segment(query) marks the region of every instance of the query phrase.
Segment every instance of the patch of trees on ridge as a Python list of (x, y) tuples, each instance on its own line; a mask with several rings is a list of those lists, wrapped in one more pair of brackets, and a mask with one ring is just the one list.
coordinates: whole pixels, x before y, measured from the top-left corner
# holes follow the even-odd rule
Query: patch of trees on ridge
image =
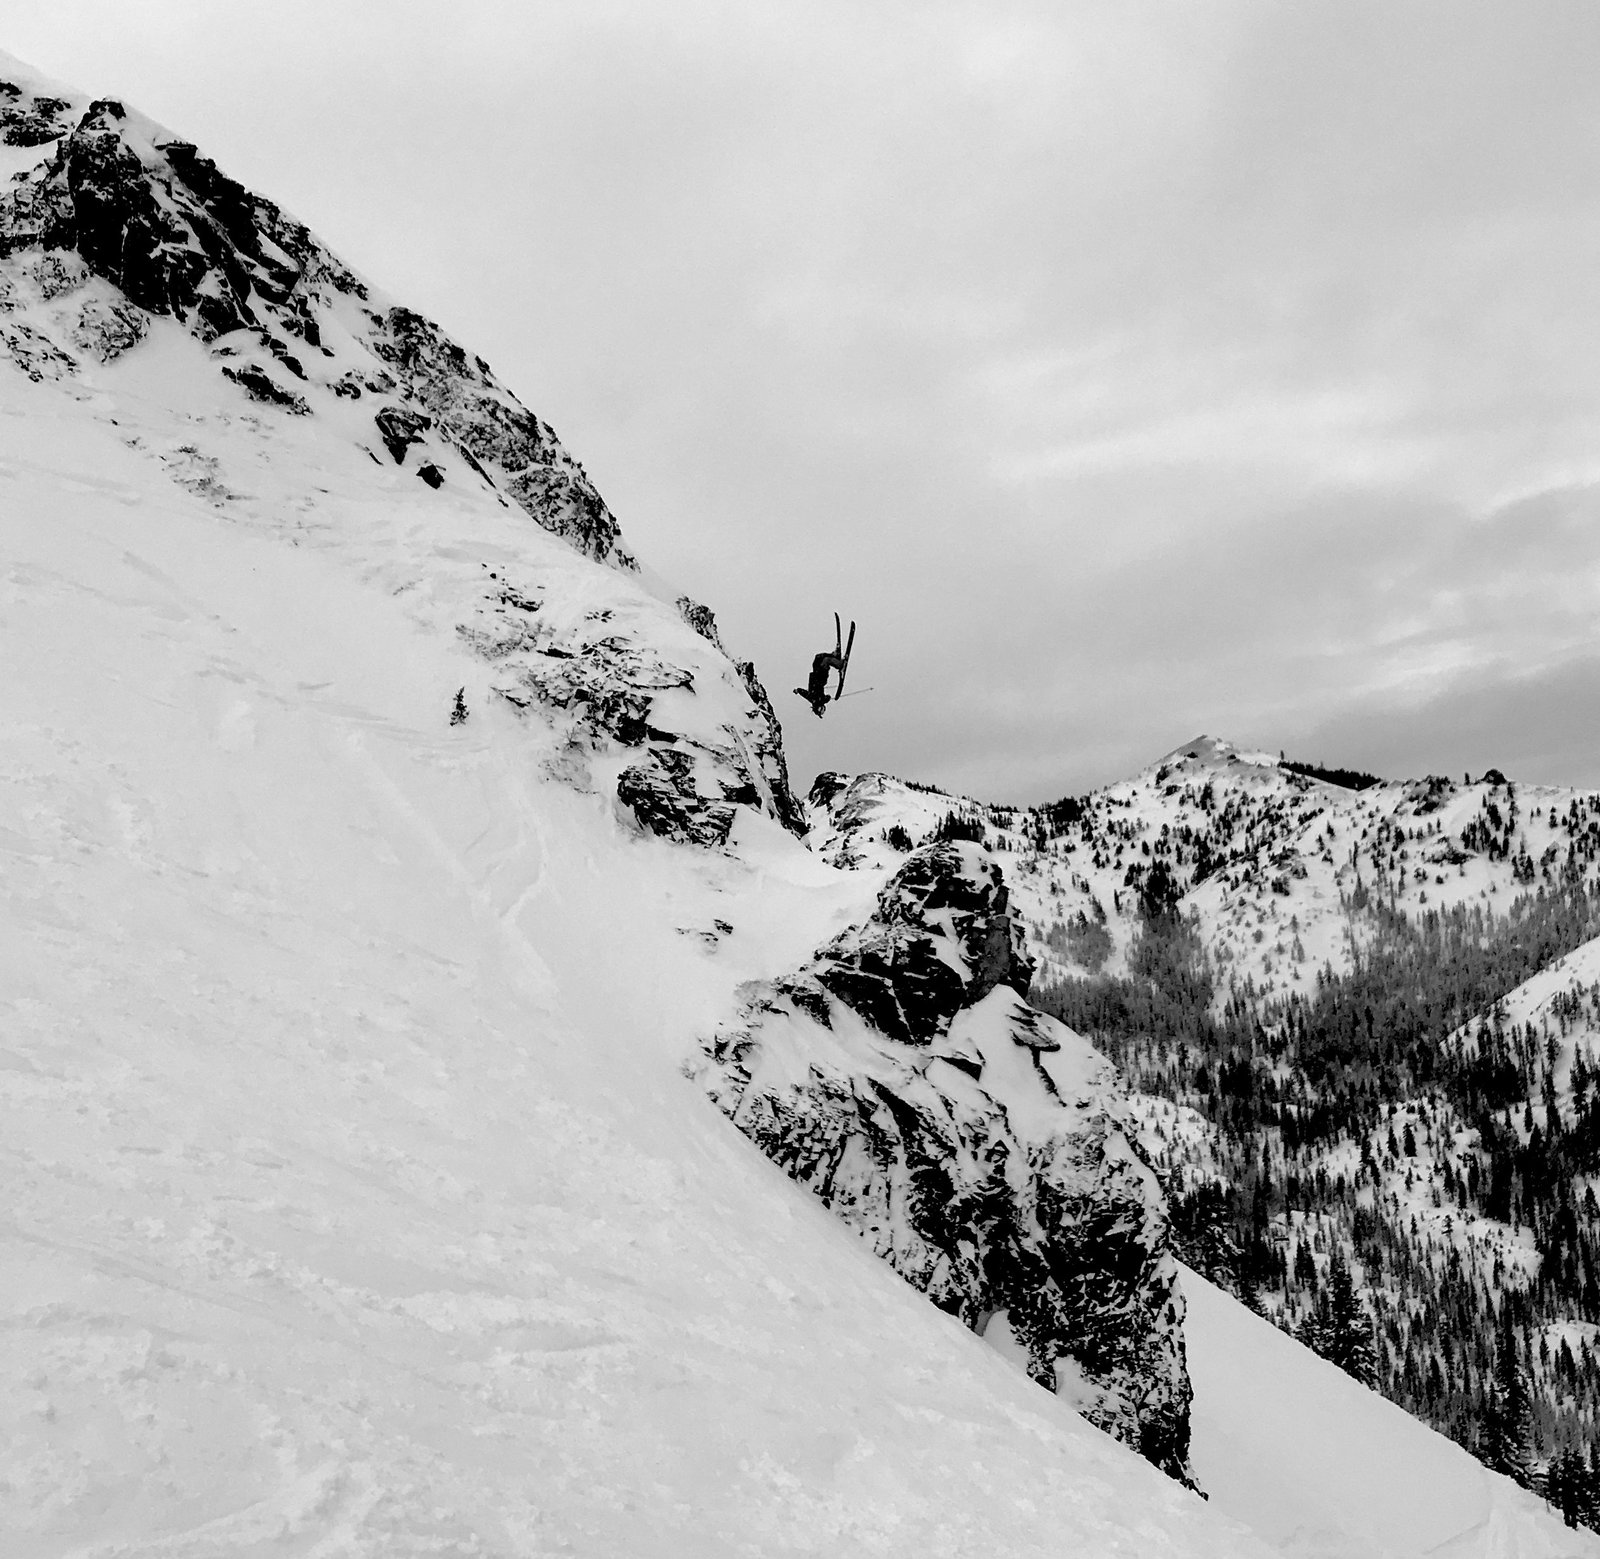
[(1361, 791), (1383, 783), (1382, 778), (1362, 771), (1340, 768), (1332, 768), (1297, 760), (1288, 760), (1280, 754), (1279, 768), (1353, 791)]

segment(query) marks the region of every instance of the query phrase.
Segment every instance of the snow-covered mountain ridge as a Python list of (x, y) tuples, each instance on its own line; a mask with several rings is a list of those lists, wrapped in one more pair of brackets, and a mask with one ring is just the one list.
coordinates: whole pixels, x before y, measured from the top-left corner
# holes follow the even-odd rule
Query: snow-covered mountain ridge
[[(727, 835), (736, 805), (754, 806), (797, 828), (777, 723), (753, 668), (725, 654), (709, 612), (689, 601), (662, 601), (640, 578), (609, 509), (553, 431), (432, 322), (382, 296), (276, 205), (231, 181), (191, 145), (112, 99), (87, 101), (0, 58), (0, 133), (15, 165), (0, 204), (0, 347), (24, 373), (85, 402), (168, 475), (230, 516), (289, 532), (296, 543), (361, 549), (374, 537), (328, 499), (361, 496), (367, 521), (390, 523), (380, 501), (406, 488), (411, 525), (445, 528), (472, 514), (478, 545), (431, 546), (424, 579), (408, 578), (393, 588), (429, 591), (455, 614), (455, 628), (495, 673), (488, 687), (516, 704), (561, 711), (575, 753), (597, 746), (630, 756), (610, 780), (645, 826), (672, 836), (714, 843)], [(610, 578), (567, 565), (564, 549), (514, 549), (529, 521), (610, 569)], [(506, 514), (486, 525), (485, 498)], [(271, 497), (261, 501), (263, 467), (270, 467)]]
[(1218, 978), (1219, 1005), (1236, 988), (1251, 998), (1311, 991), (1319, 969), (1347, 970), (1364, 931), (1349, 911), (1377, 900), (1410, 916), (1478, 901), (1503, 911), (1519, 893), (1566, 882), (1600, 882), (1600, 793), (1563, 787), (1513, 785), (1494, 774), (1463, 783), (1437, 776), (1348, 788), (1290, 768), (1268, 754), (1243, 752), (1214, 737), (1183, 744), (1127, 780), (1044, 807), (1000, 807), (877, 774), (819, 777), (810, 802), (818, 849), (839, 864), (892, 862), (898, 844), (924, 839), (946, 816), (963, 820), (1003, 853), (1042, 974), (1122, 971), (1142, 907), (1152, 898), (1196, 915)]

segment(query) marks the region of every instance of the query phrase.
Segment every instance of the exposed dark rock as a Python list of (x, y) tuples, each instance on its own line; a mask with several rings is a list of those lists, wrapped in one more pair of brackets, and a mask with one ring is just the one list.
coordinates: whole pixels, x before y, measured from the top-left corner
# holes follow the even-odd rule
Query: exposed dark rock
[(807, 829), (804, 812), (791, 789), (780, 726), (770, 700), (752, 662), (736, 661), (734, 666), (758, 715), (751, 732), (750, 753), (770, 795), (773, 814), (790, 832), (803, 837)]
[[(59, 146), (40, 168), (0, 196), (0, 257), (30, 248), (74, 252), (141, 310), (180, 319), (204, 342), (246, 331), (295, 378), (306, 379), (306, 370), (279, 338), (285, 334), (320, 349), (324, 334), (319, 314), (335, 294), (366, 301), (369, 290), (300, 224), (223, 173), (187, 141), (147, 138), (155, 132), (110, 98), (94, 102), (73, 126), (60, 99), (27, 98), (19, 87), (13, 100), (0, 93), (0, 134), (30, 135), (47, 122)], [(369, 309), (367, 348), (393, 371), (366, 375), (347, 369), (328, 383), (333, 394), (350, 397), (365, 389), (404, 394), (457, 446), (486, 480), (498, 486), (540, 524), (597, 560), (632, 569), (616, 521), (584, 472), (547, 426), (500, 386), (481, 357), (469, 355), (432, 323), (408, 308)]]
[(443, 485), (444, 478), (442, 473), (437, 466), (430, 462), (424, 464), (419, 467), (416, 474), (430, 488), (437, 489)]
[(16, 83), (0, 81), (0, 143), (18, 147), (41, 146), (62, 137), (70, 127), (68, 116), (71, 107), (64, 100), (46, 95), (26, 96)]
[(1182, 1335), (1182, 1304), (1159, 1185), (1134, 1148), (1115, 1069), (1072, 1031), (1028, 1007), (1020, 993), (1030, 971), (1000, 873), (981, 848), (967, 842), (924, 846), (888, 881), (868, 922), (839, 936), (793, 975), (749, 988), (738, 1021), (708, 1042), (699, 1073), (715, 1102), (765, 1153), (833, 1209), (908, 1280), (977, 1331), (1003, 1324), (1026, 1352), (1030, 1374), (1175, 1478), (1192, 1482), (1188, 1461), (1190, 1391)]
[(65, 379), (76, 373), (77, 365), (74, 359), (41, 334), (25, 324), (0, 320), (0, 347), (13, 364), (33, 382)]
[(89, 353), (102, 362), (110, 362), (143, 340), (148, 328), (147, 315), (123, 302), (90, 296), (81, 307), (72, 330), (72, 342), (81, 350)]
[(711, 609), (695, 601), (687, 595), (678, 596), (676, 605), (685, 622), (697, 633), (720, 650), (724, 648), (717, 627), (714, 615)]
[(580, 466), (563, 448), (551, 429), (498, 385), (481, 358), (471, 357), (429, 320), (409, 309), (395, 306), (383, 314), (371, 313), (373, 350), (393, 368), (411, 396), (432, 415), (440, 429), (485, 471), (499, 468), (504, 490), (544, 528), (565, 538), (592, 558), (632, 569), (636, 565), (621, 544), (619, 526)]
[(305, 399), (296, 393), (279, 385), (258, 364), (246, 364), (240, 367), (224, 366), (222, 372), (224, 376), (241, 387), (251, 398), (263, 403), (280, 407), (296, 415), (307, 415), (310, 409)]
[(1025, 995), (1033, 967), (1022, 951), (1022, 931), (1009, 912), (1009, 896), (998, 868), (980, 851), (969, 846), (946, 844), (928, 847), (909, 858), (882, 890), (873, 919), (846, 933), (818, 955), (814, 978), (833, 996), (855, 1010), (882, 1033), (908, 1044), (925, 1046), (945, 1033), (958, 1010), (977, 1002), (1002, 983)]
[[(516, 584), (491, 574), (495, 593), (458, 632), (479, 655), (501, 668), (495, 691), (520, 708), (536, 704), (565, 716), (569, 740), (594, 747), (609, 743), (649, 749), (630, 767), (619, 788), (619, 797), (647, 829), (685, 842), (719, 844), (726, 839), (735, 809), (742, 804), (769, 813), (790, 831), (803, 832), (802, 814), (790, 790), (779, 727), (753, 668), (695, 640), (670, 651), (660, 640), (644, 641), (610, 607), (563, 619), (545, 613), (543, 593)], [(711, 728), (667, 717), (658, 706), (664, 694), (701, 693), (701, 677), (708, 695), (738, 718)]]
[(850, 782), (847, 776), (833, 771), (823, 771), (816, 776), (807, 797), (807, 805), (820, 810), (827, 809), (838, 795), (846, 789)]
[(49, 253), (40, 256), (30, 269), (44, 301), (48, 302), (79, 289), (88, 278), (89, 272), (76, 255)]
[(708, 804), (696, 785), (694, 754), (683, 748), (652, 747), (644, 760), (624, 770), (617, 783), (617, 797), (649, 831), (666, 838), (710, 847), (725, 843), (736, 811), (732, 804)]
[(403, 407), (385, 406), (375, 414), (374, 421), (389, 453), (396, 463), (403, 463), (406, 454), (411, 445), (420, 441), (432, 426), (432, 419), (424, 414)]
[(112, 99), (94, 103), (56, 157), (72, 201), (71, 230), (47, 238), (47, 246), (74, 247), (94, 272), (112, 282), (135, 304), (153, 313), (193, 319), (196, 332), (206, 341), (257, 324), (249, 304), (249, 278), (234, 252), (212, 228), (174, 202), (163, 201), (140, 156), (124, 136), (125, 109)]

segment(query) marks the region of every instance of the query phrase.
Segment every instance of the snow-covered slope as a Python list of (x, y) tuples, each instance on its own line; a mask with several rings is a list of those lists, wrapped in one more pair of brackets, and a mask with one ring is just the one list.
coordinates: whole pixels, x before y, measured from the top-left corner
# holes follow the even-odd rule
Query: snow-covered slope
[[(1280, 1512), (1354, 1508), (1369, 1488), (1279, 1444), (1283, 1421), (1251, 1406), (1285, 1380), (1299, 1428), (1313, 1436), (1343, 1377), (1285, 1375), (1276, 1334), (1213, 1327), (1203, 1287), (1190, 1323), (1204, 1504), (1030, 1383), (1020, 1368), (906, 1286), (833, 1217), (748, 1148), (677, 1070), (736, 982), (794, 962), (861, 914), (859, 878), (827, 869), (751, 812), (734, 854), (691, 853), (625, 827), (607, 802), (540, 773), (556, 736), (491, 704), (452, 730), (441, 697), (472, 662), (344, 560), (229, 526), (107, 434), (34, 411), (0, 375), (0, 770), (6, 802), (0, 829), (0, 1099), (7, 1192), (0, 1364), (0, 1526), (7, 1558), (302, 1556), (808, 1554), (1230, 1556), (1384, 1551), (1308, 1547)], [(1431, 1464), (1405, 1439), (1383, 1442), (1392, 1486), (1426, 1490)], [(1579, 1533), (1516, 1549), (1485, 1529), (1463, 1555), (1588, 1553)], [(1244, 1478), (1273, 1451), (1273, 1480)]]
[(564, 742), (557, 729), (489, 701), (452, 729), (448, 696), (475, 664), (457, 638), (421, 627), (383, 565), (262, 535), (171, 484), (84, 404), (0, 373), (0, 881), (0, 1090), (6, 1189), (0, 1370), (0, 1526), (8, 1559), (72, 1555), (692, 1555), (810, 1553), (1231, 1555), (1256, 1551), (1201, 1502), (1081, 1419), (879, 1263), (854, 1235), (750, 1149), (678, 1070), (737, 982), (796, 962), (863, 911), (859, 880), (821, 865), (775, 824), (746, 809), (731, 854), (694, 851), (640, 834), (604, 796), (544, 775)]
[(796, 841), (777, 724), (753, 673), (723, 653), (710, 614), (641, 574), (579, 466), (481, 363), (350, 273), (302, 228), (126, 106), (55, 90), (8, 63), (0, 74), (0, 129), (15, 176), (0, 201), (0, 747), (7, 1217), (0, 1525), (14, 1554), (973, 1552), (1142, 1552), (1153, 1533), (1179, 1554), (1233, 1552), (1236, 1538), (1194, 1500), (919, 1295), (732, 1132), (682, 1071), (749, 982), (779, 974), (872, 912), (873, 885), (821, 863)]
[(657, 833), (708, 843), (725, 838), (738, 805), (756, 807), (797, 829), (776, 719), (753, 668), (726, 655), (708, 610), (651, 586), (622, 544), (617, 521), (555, 433), (497, 380), (485, 362), (356, 275), (298, 222), (228, 178), (193, 147), (125, 105), (34, 80), (21, 64), (0, 55), (0, 139), (16, 169), (0, 200), (0, 356), (42, 389), (51, 385), (175, 484), (202, 498), (226, 518), (299, 544), (345, 552), (407, 596), (417, 619), (459, 634), (495, 674), (474, 679), (522, 709), (538, 705), (563, 725), (574, 780), (589, 783), (588, 752), (603, 753), (596, 778)]
[(1193, 1455), (1214, 1508), (1248, 1522), (1254, 1533), (1296, 1559), (1462, 1559), (1545, 1559), (1600, 1553), (1600, 1539), (1590, 1532), (1565, 1529), (1549, 1507), (1287, 1337), (1187, 1268), (1191, 1368), (1195, 1387)]
[[(1568, 1126), (1588, 1106), (1589, 1083), (1585, 1080), (1582, 1106), (1574, 1096), (1575, 1062), (1583, 1061), (1582, 1074), (1594, 1075), (1600, 1063), (1600, 938), (1595, 938), (1553, 962), (1503, 997), (1494, 1008), (1452, 1035), (1452, 1044), (1470, 1054), (1488, 1041), (1506, 1047), (1511, 1030), (1521, 1030), (1536, 1057), (1535, 1071), (1540, 1080), (1527, 1089), (1527, 1102), (1538, 1112), (1542, 1124), (1548, 1127), (1546, 1111), (1552, 1103)], [(1542, 1087), (1542, 1074), (1549, 1072), (1549, 1090)]]

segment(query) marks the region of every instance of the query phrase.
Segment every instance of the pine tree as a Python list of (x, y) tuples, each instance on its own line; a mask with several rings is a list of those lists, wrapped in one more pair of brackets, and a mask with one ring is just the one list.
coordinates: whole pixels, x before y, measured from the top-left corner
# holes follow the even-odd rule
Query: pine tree
[(1374, 1386), (1377, 1375), (1372, 1323), (1355, 1292), (1350, 1271), (1339, 1250), (1335, 1249), (1330, 1260), (1328, 1285), (1324, 1356), (1364, 1385)]
[(1487, 1465), (1528, 1487), (1532, 1478), (1532, 1406), (1518, 1354), (1515, 1327), (1509, 1303), (1502, 1307), (1494, 1364), (1493, 1382), (1484, 1414), (1480, 1456)]
[(1557, 1451), (1552, 1459), (1547, 1479), (1546, 1496), (1561, 1512), (1566, 1526), (1573, 1528), (1578, 1526), (1584, 1512), (1588, 1468), (1585, 1459), (1569, 1445)]
[(464, 693), (464, 686), (457, 691), (449, 720), (450, 725), (455, 726), (463, 723), (469, 718), (469, 711), (466, 704)]
[(1303, 1238), (1297, 1245), (1293, 1268), (1294, 1276), (1297, 1283), (1301, 1284), (1314, 1291), (1316, 1287), (1316, 1268), (1309, 1244)]

